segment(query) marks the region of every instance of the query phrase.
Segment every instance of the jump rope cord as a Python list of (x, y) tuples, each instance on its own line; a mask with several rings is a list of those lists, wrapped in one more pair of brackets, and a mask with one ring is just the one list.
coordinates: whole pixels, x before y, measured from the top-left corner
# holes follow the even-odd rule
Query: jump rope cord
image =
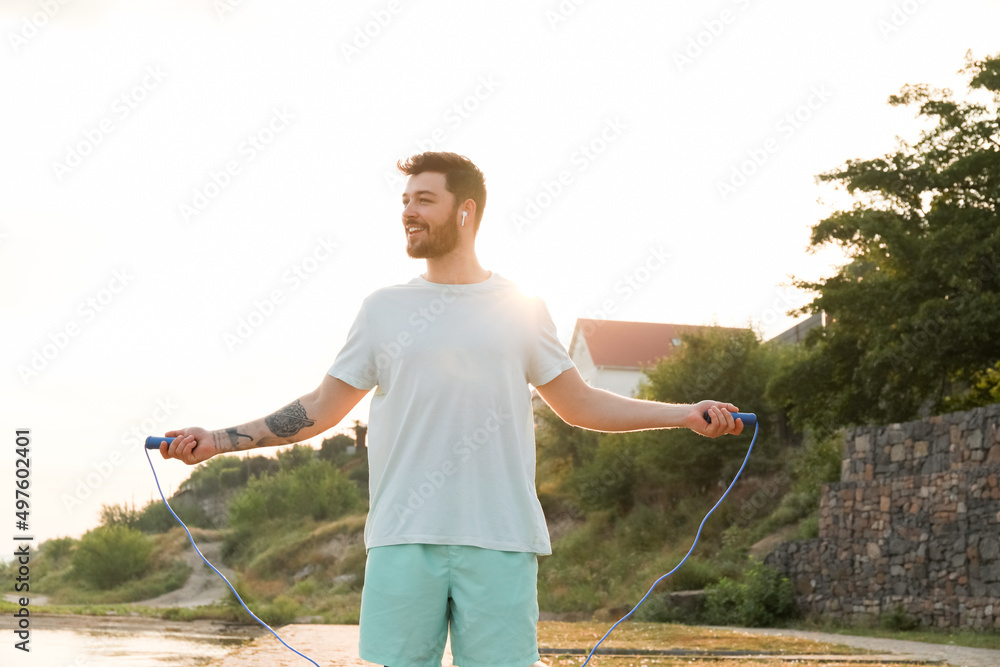
[(160, 486), (153, 463), (149, 455), (149, 450), (145, 449), (145, 453), (151, 468), (157, 488), (166, 507), (177, 521), (184, 529), (194, 549), (202, 559), (230, 588), (238, 601), (252, 618), (265, 628), (287, 648), (301, 657), (307, 660), (317, 667), (321, 667), (318, 663), (290, 646), (268, 625), (254, 614), (247, 606), (229, 581), (202, 553), (195, 542), (191, 533), (187, 527), (170, 506)]
[[(697, 544), (703, 527), (706, 521), (725, 498), (738, 480), (748, 461), (758, 434), (759, 424), (755, 423), (754, 434), (743, 462), (729, 486), (715, 504), (704, 517), (700, 524), (693, 542), (689, 550), (675, 567), (655, 581), (640, 601), (624, 616), (615, 623), (593, 647), (581, 667), (586, 667), (600, 645), (615, 629), (621, 623), (631, 616), (645, 601), (661, 581), (675, 572), (689, 557)], [(188, 528), (170, 506), (163, 492), (147, 448), (145, 453), (154, 477), (157, 488), (166, 507), (185, 531), (194, 549), (202, 559), (229, 587), (239, 602), (249, 615), (265, 628), (287, 648), (299, 656), (320, 667), (316, 662), (287, 644), (276, 632), (249, 609), (230, 582), (202, 553), (195, 542)]]
[(615, 623), (593, 647), (581, 667), (586, 667), (598, 648), (617, 626), (631, 616), (643, 603), (649, 596), (660, 582), (675, 572), (687, 559), (693, 551), (697, 543), (705, 523), (733, 487), (743, 471), (749, 459), (758, 433), (759, 423), (755, 423), (754, 434), (743, 462), (730, 485), (702, 520), (690, 549), (684, 557), (675, 567), (655, 581), (640, 601), (624, 616)]

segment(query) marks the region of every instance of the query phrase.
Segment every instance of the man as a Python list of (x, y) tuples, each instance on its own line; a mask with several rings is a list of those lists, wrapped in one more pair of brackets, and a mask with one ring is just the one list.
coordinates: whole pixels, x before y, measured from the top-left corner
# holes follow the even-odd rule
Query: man
[(481, 266), (474, 250), (487, 196), (482, 172), (469, 160), (453, 153), (417, 154), (396, 166), (409, 177), (402, 198), (402, 224), (409, 256), (426, 260), (426, 272), (407, 283), (378, 290), (365, 299), (340, 353), (317, 388), (271, 415), (245, 425), (211, 432), (196, 427), (167, 432), (176, 440), (160, 453), (193, 465), (221, 452), (294, 443), (316, 436), (338, 424), (369, 390), (374, 389), (368, 431), (371, 503), (364, 536), (368, 552), (361, 610), (361, 658), (392, 667), (439, 666), (450, 625), (453, 658), (459, 667), (527, 667), (537, 661), (537, 555), (551, 553), (545, 521), (534, 489), (535, 457), (529, 383), (561, 418), (577, 427), (611, 432), (684, 426), (708, 437), (741, 433), (743, 423), (732, 419), (733, 405), (713, 401), (676, 405), (627, 398), (586, 385), (559, 340), (544, 302), (523, 296), (512, 283)]

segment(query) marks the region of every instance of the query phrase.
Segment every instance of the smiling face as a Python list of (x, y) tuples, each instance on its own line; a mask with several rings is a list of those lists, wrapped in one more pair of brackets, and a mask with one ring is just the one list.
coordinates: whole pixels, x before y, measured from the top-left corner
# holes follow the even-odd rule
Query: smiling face
[(460, 214), (453, 194), (447, 190), (444, 174), (433, 172), (424, 172), (409, 177), (402, 198), (403, 207), (402, 220), (407, 241), (406, 249), (409, 256), (415, 258), (434, 259), (450, 253), (457, 247), (459, 239), (459, 224)]

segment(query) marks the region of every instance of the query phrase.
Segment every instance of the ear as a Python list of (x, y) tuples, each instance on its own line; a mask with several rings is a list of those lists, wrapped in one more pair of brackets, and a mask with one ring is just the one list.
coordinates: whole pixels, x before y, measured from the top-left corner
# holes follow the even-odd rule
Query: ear
[(470, 198), (465, 201), (459, 209), (459, 215), (460, 217), (467, 214), (466, 220), (470, 223), (475, 222), (476, 204), (474, 200)]

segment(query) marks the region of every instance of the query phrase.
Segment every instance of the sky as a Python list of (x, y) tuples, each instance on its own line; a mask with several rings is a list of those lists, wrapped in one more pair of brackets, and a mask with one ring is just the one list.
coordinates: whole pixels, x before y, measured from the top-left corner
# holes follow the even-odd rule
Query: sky
[[(962, 90), (964, 54), (997, 54), (1000, 3), (970, 0), (843, 0), (837, 3), (747, 0), (653, 2), (396, 0), (355, 2), (231, 0), (7, 0), (0, 8), (0, 119), (2, 123), (0, 225), (3, 433), (0, 479), (16, 483), (16, 430), (29, 430), (30, 500), (27, 531), (17, 530), (13, 494), (6, 494), (8, 524), (0, 533), (44, 539), (81, 535), (98, 524), (102, 504), (147, 503), (157, 493), (140, 441), (147, 435), (190, 426), (221, 429), (265, 416), (318, 386), (341, 346), (363, 298), (380, 287), (409, 281), (425, 267), (405, 254), (397, 160), (425, 150), (455, 151), (471, 158), (485, 173), (489, 195), (476, 247), (482, 264), (545, 299), (565, 346), (579, 317), (752, 327), (767, 339), (797, 321), (787, 313), (811, 300), (791, 280), (829, 277), (845, 259), (836, 248), (809, 250), (810, 227), (852, 201), (845, 192), (815, 179), (852, 159), (882, 156), (924, 127), (911, 108), (889, 107), (887, 97), (909, 82)], [(154, 465), (168, 494), (192, 472), (186, 465), (154, 457)], [(366, 398), (332, 434), (368, 417)]]

